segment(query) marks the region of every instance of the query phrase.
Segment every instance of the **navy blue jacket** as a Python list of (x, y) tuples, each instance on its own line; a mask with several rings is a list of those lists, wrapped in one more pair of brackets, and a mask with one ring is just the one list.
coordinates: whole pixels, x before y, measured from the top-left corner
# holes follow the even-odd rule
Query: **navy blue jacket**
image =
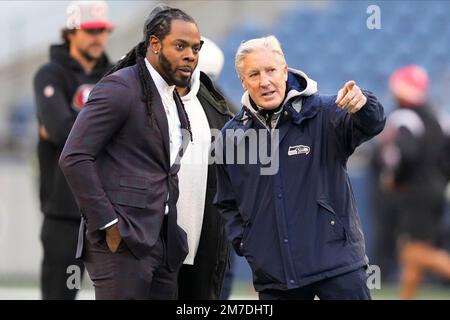
[[(314, 94), (307, 96), (298, 96), (285, 103), (276, 127), (279, 131), (279, 148), (275, 149), (279, 157), (279, 169), (274, 175), (261, 175), (262, 159), (258, 155), (256, 164), (251, 164), (249, 143), (242, 144), (250, 139), (234, 138), (231, 145), (235, 150), (234, 161), (224, 160), (224, 164), (217, 165), (217, 191), (215, 203), (226, 222), (226, 233), (238, 254), (245, 256), (253, 272), (253, 281), (256, 290), (273, 289), (285, 290), (301, 287), (314, 282), (358, 269), (369, 262), (365, 254), (364, 237), (346, 166), (348, 158), (358, 145), (382, 131), (385, 121), (383, 108), (371, 92), (363, 91), (368, 98), (366, 105), (359, 111), (352, 115), (337, 107), (335, 103), (336, 96)], [(257, 136), (258, 143), (262, 139), (271, 140), (269, 130), (259, 119), (251, 106), (244, 106), (240, 113), (227, 123), (222, 131), (222, 136), (226, 142), (226, 132), (241, 129), (246, 133), (251, 129), (261, 129), (266, 134)], [(289, 73), (288, 92), (301, 87), (304, 80), (300, 76)], [(235, 162), (239, 148), (245, 149), (246, 161), (240, 164)], [(223, 149), (224, 155), (230, 151), (228, 143), (215, 146)], [(302, 105), (300, 111), (294, 107), (301, 100)]]

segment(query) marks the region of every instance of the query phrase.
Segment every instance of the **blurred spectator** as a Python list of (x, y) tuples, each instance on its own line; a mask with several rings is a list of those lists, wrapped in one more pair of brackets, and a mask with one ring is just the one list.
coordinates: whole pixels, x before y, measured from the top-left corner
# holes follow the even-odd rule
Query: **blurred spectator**
[(396, 211), (398, 199), (392, 190), (386, 190), (380, 183), (380, 176), (384, 169), (385, 164), (383, 160), (381, 150), (383, 148), (380, 143), (375, 146), (371, 163), (373, 175), (372, 176), (373, 185), (371, 203), (373, 207), (374, 247), (373, 255), (371, 262), (379, 267), (382, 272), (382, 282), (393, 282), (397, 280), (398, 265), (397, 262), (397, 254), (395, 245), (397, 234), (396, 232), (398, 215)]
[(396, 70), (391, 76), (389, 82), (390, 89), (398, 105), (397, 109), (388, 117), (385, 129), (380, 136), (379, 173), (379, 188), (385, 196), (383, 200), (394, 220), (386, 221), (385, 228), (391, 228), (392, 224), (396, 224), (399, 263), (401, 268), (401, 299), (410, 299), (414, 297), (426, 271), (431, 271), (450, 278), (450, 255), (444, 250), (437, 248), (436, 243), (442, 221), (445, 203), (444, 191), (448, 180), (448, 154), (445, 150), (446, 141), (444, 133), (434, 110), (427, 105), (427, 93), (429, 82), (426, 71), (419, 66), (409, 65)]
[(44, 254), (41, 272), (41, 291), (43, 299), (74, 299), (78, 290), (69, 290), (66, 283), (68, 277), (67, 268), (72, 265), (77, 265), (83, 273), (83, 263), (75, 259), (80, 218), (77, 205), (58, 164), (59, 157), (74, 122), (79, 112), (83, 108), (92, 88), (111, 67), (104, 52), (112, 26), (108, 19), (106, 1), (76, 1), (71, 3), (67, 9), (67, 25), (62, 31), (63, 44), (50, 46), (50, 61), (40, 68), (34, 79), (34, 87), (39, 127), (38, 155), (40, 168), (40, 191), (41, 209), (44, 214), (41, 236)]

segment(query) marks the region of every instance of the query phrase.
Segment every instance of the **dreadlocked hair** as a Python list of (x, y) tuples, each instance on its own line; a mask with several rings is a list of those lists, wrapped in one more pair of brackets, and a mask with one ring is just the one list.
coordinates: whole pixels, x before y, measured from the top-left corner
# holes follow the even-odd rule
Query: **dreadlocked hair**
[[(171, 27), (171, 22), (174, 20), (181, 20), (196, 24), (194, 19), (180, 9), (172, 8), (165, 6), (159, 6), (152, 11), (146, 21), (144, 27), (144, 39), (132, 49), (120, 60), (114, 66), (105, 76), (113, 73), (119, 70), (136, 64), (138, 67), (138, 72), (140, 81), (143, 91), (143, 100), (146, 106), (146, 112), (150, 119), (150, 124), (152, 120), (152, 108), (151, 104), (152, 98), (151, 84), (148, 70), (145, 61), (145, 59), (150, 42), (151, 36), (155, 36), (161, 41), (170, 33)], [(179, 103), (181, 104), (183, 112), (187, 121), (187, 129), (190, 135), (191, 142), (193, 138), (192, 132), (189, 118), (184, 105), (176, 90), (175, 89), (175, 94)]]

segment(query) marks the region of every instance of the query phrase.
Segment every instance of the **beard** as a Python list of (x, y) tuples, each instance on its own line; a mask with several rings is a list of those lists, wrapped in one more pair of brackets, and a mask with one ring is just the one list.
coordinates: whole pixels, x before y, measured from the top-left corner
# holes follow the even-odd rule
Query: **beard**
[(99, 60), (100, 59), (93, 56), (88, 52), (83, 50), (80, 50), (80, 53), (83, 57), (85, 59), (89, 62), (91, 62)]
[(164, 77), (169, 85), (174, 85), (178, 87), (186, 87), (190, 84), (191, 78), (191, 76), (186, 77), (182, 76), (178, 78), (176, 76), (177, 69), (173, 67), (171, 63), (168, 60), (163, 53), (162, 47), (159, 56), (159, 63), (164, 74), (163, 79)]
[(85, 59), (89, 62), (99, 61), (103, 55), (103, 53), (101, 54), (97, 57), (90, 54), (88, 50), (85, 50), (79, 49), (79, 52), (83, 57)]

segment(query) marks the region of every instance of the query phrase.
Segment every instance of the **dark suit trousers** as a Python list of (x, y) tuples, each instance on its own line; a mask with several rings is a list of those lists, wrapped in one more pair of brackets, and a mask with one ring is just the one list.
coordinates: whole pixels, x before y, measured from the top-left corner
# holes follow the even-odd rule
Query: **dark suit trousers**
[(371, 294), (366, 282), (367, 278), (366, 270), (363, 266), (363, 268), (330, 278), (319, 281), (300, 288), (287, 290), (275, 290), (269, 289), (259, 292), (259, 300), (313, 300), (316, 295), (321, 300), (371, 300)]
[(44, 219), (41, 232), (41, 240), (43, 247), (43, 259), (41, 269), (41, 292), (43, 300), (74, 300), (78, 291), (77, 289), (69, 289), (67, 285), (67, 281), (71, 274), (67, 272), (69, 266), (78, 266), (83, 276), (84, 266), (80, 260), (75, 259), (75, 255), (77, 243), (79, 224), (79, 220), (61, 219), (53, 218), (46, 216)]
[(161, 233), (157, 242), (156, 242), (150, 255), (142, 259), (137, 259), (127, 247), (123, 240), (115, 253), (111, 252), (108, 247), (104, 236), (104, 231), (100, 231), (103, 235), (99, 241), (93, 241), (88, 238), (85, 239), (85, 249), (83, 260), (89, 275), (94, 284), (95, 290), (96, 300), (170, 300), (177, 299), (177, 279), (178, 269), (174, 271), (170, 271), (167, 264), (167, 260), (166, 231), (167, 225), (166, 218)]

